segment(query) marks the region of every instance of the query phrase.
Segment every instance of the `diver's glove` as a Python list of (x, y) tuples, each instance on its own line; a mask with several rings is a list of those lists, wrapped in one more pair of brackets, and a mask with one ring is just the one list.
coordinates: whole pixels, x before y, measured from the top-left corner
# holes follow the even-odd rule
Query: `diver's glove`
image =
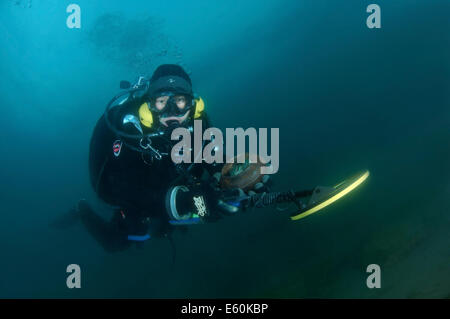
[(271, 181), (269, 175), (263, 175), (261, 182), (256, 183), (252, 188), (245, 191), (240, 188), (236, 188), (224, 190), (220, 190), (220, 184), (221, 174), (222, 173), (218, 172), (213, 175), (213, 177), (215, 188), (219, 190), (221, 194), (217, 205), (220, 210), (226, 214), (234, 214), (240, 211), (245, 210), (248, 208), (251, 202), (250, 198), (254, 195), (258, 193), (264, 193), (269, 192), (269, 188)]
[(222, 191), (221, 197), (218, 201), (217, 205), (220, 211), (228, 215), (232, 215), (237, 213), (241, 210), (245, 210), (247, 207), (247, 203), (250, 197), (249, 195), (245, 193), (242, 189), (238, 188), (231, 189)]
[(248, 195), (253, 195), (257, 193), (261, 193), (268, 192), (270, 191), (270, 187), (272, 183), (272, 178), (271, 180), (270, 175), (263, 175), (262, 177), (262, 181), (255, 184), (252, 189), (248, 190)]
[(269, 175), (264, 175), (260, 183), (255, 184), (253, 188), (247, 190), (247, 192), (240, 188), (224, 189), (220, 188), (220, 173), (215, 173), (209, 181), (194, 183), (188, 186), (182, 185), (172, 187), (167, 191), (165, 202), (166, 210), (169, 216), (169, 222), (174, 225), (178, 225), (195, 224), (204, 221), (213, 221), (221, 218), (223, 214), (228, 215), (232, 215), (251, 206), (252, 202), (252, 196), (258, 193), (263, 193), (268, 192)]
[(211, 220), (215, 218), (212, 213), (215, 209), (217, 202), (217, 195), (215, 191), (206, 184), (197, 184), (188, 186), (183, 185), (171, 187), (167, 192), (165, 202), (166, 206), (166, 210), (169, 216), (169, 222), (174, 225), (193, 224), (199, 223), (205, 220)]

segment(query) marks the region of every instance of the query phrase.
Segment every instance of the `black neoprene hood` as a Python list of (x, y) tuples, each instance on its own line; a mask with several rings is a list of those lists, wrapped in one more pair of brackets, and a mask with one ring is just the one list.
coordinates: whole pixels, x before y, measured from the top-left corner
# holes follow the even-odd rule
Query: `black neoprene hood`
[(151, 78), (148, 93), (149, 97), (153, 97), (161, 92), (168, 91), (189, 95), (193, 95), (192, 87), (192, 83), (189, 75), (185, 72), (181, 66), (173, 64), (163, 64), (158, 67), (154, 72)]

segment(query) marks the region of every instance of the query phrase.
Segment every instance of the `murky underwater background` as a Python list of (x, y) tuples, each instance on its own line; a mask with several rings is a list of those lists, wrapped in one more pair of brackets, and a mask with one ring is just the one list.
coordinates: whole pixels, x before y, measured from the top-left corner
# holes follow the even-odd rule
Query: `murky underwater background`
[[(381, 8), (382, 29), (366, 28), (368, 1), (291, 1), (101, 1), (13, 0), (0, 3), (0, 117), (1, 137), (0, 297), (70, 298), (75, 297), (167, 297), (216, 298), (221, 297), (332, 298), (450, 298), (450, 26), (448, 1), (375, 1)], [(89, 140), (94, 126), (122, 79), (134, 80), (140, 73), (149, 74), (161, 63), (179, 63), (191, 73), (195, 91), (204, 97), (208, 114), (216, 127), (280, 127), (280, 171), (273, 177), (276, 189), (302, 188), (332, 184), (367, 167), (372, 172), (368, 181), (353, 194), (305, 220), (294, 222), (274, 209), (254, 211), (213, 224), (192, 227), (187, 235), (176, 233), (177, 257), (173, 266), (170, 242), (160, 239), (147, 242), (144, 248), (113, 254), (105, 253), (80, 225), (65, 231), (53, 230), (47, 225), (85, 196), (105, 218), (109, 216), (108, 208), (96, 199), (88, 180), (87, 159)], [(73, 263), (81, 265), (83, 288), (71, 290), (66, 287), (66, 266)], [(366, 266), (379, 263), (382, 273), (382, 289), (371, 290), (366, 287)], [(82, 26), (80, 30), (66, 28), (66, 8), (71, 2), (81, 6)]]

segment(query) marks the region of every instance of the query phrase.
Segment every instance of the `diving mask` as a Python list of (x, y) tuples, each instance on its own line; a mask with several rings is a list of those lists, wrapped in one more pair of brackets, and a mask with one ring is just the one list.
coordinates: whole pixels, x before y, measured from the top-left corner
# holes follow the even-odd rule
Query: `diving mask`
[(150, 104), (149, 108), (154, 114), (158, 116), (161, 122), (164, 126), (168, 126), (173, 122), (183, 123), (189, 116), (192, 105), (192, 98), (187, 95), (183, 94), (178, 94), (171, 92), (164, 92), (159, 94), (155, 97), (150, 100)]

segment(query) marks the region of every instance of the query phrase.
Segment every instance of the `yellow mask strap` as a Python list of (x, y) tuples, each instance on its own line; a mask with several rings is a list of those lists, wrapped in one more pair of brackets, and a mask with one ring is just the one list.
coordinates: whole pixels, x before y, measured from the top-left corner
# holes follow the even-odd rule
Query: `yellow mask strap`
[(145, 103), (141, 105), (139, 109), (139, 116), (141, 124), (148, 128), (151, 128), (153, 124), (153, 116), (151, 112), (147, 103)]
[(197, 99), (195, 99), (196, 103), (195, 110), (194, 119), (200, 118), (203, 112), (205, 107), (203, 99), (200, 97)]

